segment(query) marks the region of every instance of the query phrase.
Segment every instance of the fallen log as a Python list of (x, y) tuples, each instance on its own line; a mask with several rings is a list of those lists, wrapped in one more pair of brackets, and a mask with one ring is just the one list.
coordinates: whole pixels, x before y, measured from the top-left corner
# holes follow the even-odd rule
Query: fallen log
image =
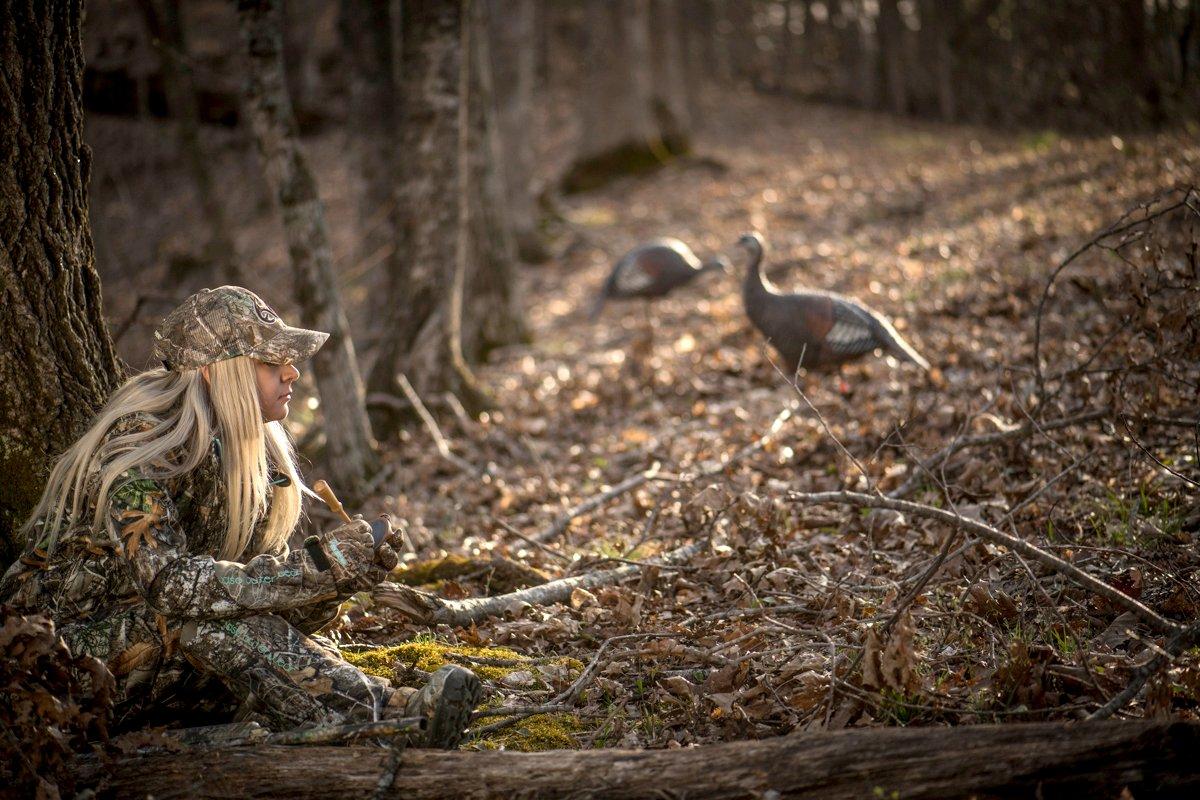
[(299, 800), (348, 799), (373, 797), (418, 800), (425, 798), (643, 798), (652, 796), (702, 798), (946, 798), (973, 795), (1027, 797), (1116, 797), (1126, 786), (1135, 797), (1196, 797), (1200, 786), (1195, 754), (1200, 743), (1200, 723), (1102, 721), (1078, 723), (1059, 722), (910, 729), (901, 728), (845, 730), (669, 750), (607, 750), (519, 753), (502, 751), (456, 752), (408, 749), (396, 760), (389, 749), (366, 747), (261, 747), (211, 749), (84, 763), (76, 770), (80, 788), (95, 788), (97, 798), (295, 798)]

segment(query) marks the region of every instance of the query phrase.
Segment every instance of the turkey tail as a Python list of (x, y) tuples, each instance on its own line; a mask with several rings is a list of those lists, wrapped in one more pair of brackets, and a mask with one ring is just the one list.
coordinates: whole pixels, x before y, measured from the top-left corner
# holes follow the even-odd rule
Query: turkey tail
[(924, 371), (929, 372), (931, 368), (930, 363), (897, 333), (893, 332), (893, 341), (888, 349), (894, 355), (904, 361), (914, 363)]
[(905, 340), (887, 320), (876, 317), (877, 322), (881, 325), (886, 350), (900, 360), (913, 363), (928, 373), (931, 369), (930, 363)]

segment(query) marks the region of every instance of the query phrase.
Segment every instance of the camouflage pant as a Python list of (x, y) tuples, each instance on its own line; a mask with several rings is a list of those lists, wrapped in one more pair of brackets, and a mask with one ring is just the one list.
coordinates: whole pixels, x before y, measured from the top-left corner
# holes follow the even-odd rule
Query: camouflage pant
[[(75, 653), (91, 654), (106, 662), (118, 681), (118, 726), (155, 706), (208, 711), (223, 701), (237, 707), (239, 717), (261, 718), (273, 731), (308, 725), (365, 722), (402, 714), (405, 692), (397, 693), (386, 680), (369, 676), (343, 660), (335, 650), (304, 634), (281, 616), (267, 614), (236, 619), (194, 621), (175, 628), (145, 606), (139, 605), (115, 612), (104, 619), (62, 626), (61, 635)], [(233, 697), (218, 698), (220, 688), (221, 684)]]

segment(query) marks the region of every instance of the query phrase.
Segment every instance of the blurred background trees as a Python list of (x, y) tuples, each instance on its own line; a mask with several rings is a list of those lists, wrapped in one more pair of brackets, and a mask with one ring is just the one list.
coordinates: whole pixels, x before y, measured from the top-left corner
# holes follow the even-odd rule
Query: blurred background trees
[[(521, 301), (521, 266), (557, 259), (575, 240), (557, 197), (690, 156), (696, 136), (729, 92), (759, 92), (942, 121), (1031, 129), (1122, 130), (1194, 121), (1200, 104), (1200, 0), (1123, 0), (1111, 2), (1007, 0), (394, 0), (277, 0), (282, 78), (269, 96), (261, 91), (262, 50), (239, 36), (238, 5), (218, 0), (93, 0), (84, 4), (82, 93), (87, 141), (94, 151), (90, 218), (112, 331), (119, 353), (134, 369), (148, 366), (150, 331), (162, 314), (199, 285), (240, 280), (304, 323), (337, 329), (344, 314), (344, 346), (328, 349), (340, 366), (316, 365), (321, 391), (296, 411), (305, 450), (323, 467), (337, 465), (354, 484), (370, 479), (372, 437), (384, 441), (414, 419), (398, 381), (402, 374), (430, 406), (475, 412), (487, 405), (488, 391), (471, 377), (471, 366), (528, 335)], [(286, 179), (270, 153), (274, 146), (308, 159), (310, 175)], [(297, 209), (316, 210), (333, 198), (301, 234)], [(321, 403), (325, 425), (309, 426)]]

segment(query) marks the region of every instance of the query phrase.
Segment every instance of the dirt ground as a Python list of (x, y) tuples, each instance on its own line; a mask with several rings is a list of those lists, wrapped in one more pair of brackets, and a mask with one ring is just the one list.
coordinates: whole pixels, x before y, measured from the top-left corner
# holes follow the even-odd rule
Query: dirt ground
[[(539, 706), (568, 686), (612, 636), (575, 707), (567, 741), (574, 746), (673, 746), (853, 725), (937, 724), (1078, 717), (1123, 688), (1131, 668), (1162, 635), (1063, 577), (1006, 549), (958, 537), (923, 592), (882, 636), (877, 634), (954, 530), (922, 516), (794, 502), (788, 492), (896, 490), (917, 472), (916, 463), (959, 437), (1031, 428), (1031, 433), (964, 450), (916, 480), (908, 499), (960, 512), (1051, 551), (1175, 621), (1192, 621), (1200, 608), (1195, 494), (1199, 451), (1195, 246), (1200, 210), (1183, 208), (1136, 229), (1139, 238), (1114, 252), (1092, 247), (1062, 272), (1044, 308), (1040, 344), (1042, 391), (1034, 355), (1039, 301), (1054, 267), (1137, 204), (1199, 180), (1198, 131), (1084, 137), (942, 125), (731, 92), (708, 100), (694, 158), (558, 202), (554, 262), (525, 270), (523, 288), (534, 342), (496, 352), (477, 372), (498, 403), (482, 420), (466, 420), (441, 398), (426, 398), (456, 459), (442, 458), (421, 425), (383, 446), (388, 467), (364, 513), (385, 511), (406, 522), (416, 564), (449, 554), (482, 560), (499, 555), (539, 568), (549, 579), (654, 559), (689, 542), (708, 540), (700, 555), (671, 568), (645, 568), (622, 584), (574, 593), (569, 603), (524, 608), (466, 629), (432, 631), (438, 643), (509, 647), (520, 655), (576, 658), (489, 682), (493, 706)], [(611, 303), (595, 324), (583, 312), (617, 255), (647, 237), (676, 235), (702, 254), (726, 251), (748, 229), (767, 240), (766, 271), (780, 288), (824, 288), (859, 298), (886, 315), (939, 372), (931, 381), (913, 367), (870, 356), (842, 373), (807, 375), (792, 387), (741, 310), (742, 261), (653, 305)], [(93, 219), (107, 306), (125, 358), (140, 368), (153, 324), (175, 295), (162, 289), (167, 262), (200, 250), (189, 193), (165, 190), (173, 152), (164, 127), (101, 119), (88, 122), (95, 155)], [(288, 276), (278, 223), (262, 196), (254, 154), (227, 132), (211, 141), (243, 259), (285, 313)], [(378, 333), (355, 310), (366, 304), (374, 277), (355, 263), (354, 184), (341, 133), (308, 141), (329, 215), (336, 256), (364, 362)], [(1200, 696), (1200, 658), (1192, 653), (1157, 680), (1130, 713), (1195, 715)], [(390, 644), (431, 632), (365, 600), (350, 604), (336, 635), (342, 643)], [(510, 532), (534, 536), (577, 504), (649, 468), (659, 476), (578, 518), (540, 550)], [(448, 599), (484, 594), (493, 572), (471, 566), (431, 586)], [(570, 129), (543, 154), (547, 178), (569, 154)], [(155, 209), (133, 206), (147, 191), (162, 199)], [(1052, 422), (1095, 411), (1087, 421), (1055, 428)], [(301, 438), (311, 414), (303, 406), (295, 421)], [(777, 424), (762, 448), (745, 450)], [(140, 319), (124, 326), (143, 295)]]

